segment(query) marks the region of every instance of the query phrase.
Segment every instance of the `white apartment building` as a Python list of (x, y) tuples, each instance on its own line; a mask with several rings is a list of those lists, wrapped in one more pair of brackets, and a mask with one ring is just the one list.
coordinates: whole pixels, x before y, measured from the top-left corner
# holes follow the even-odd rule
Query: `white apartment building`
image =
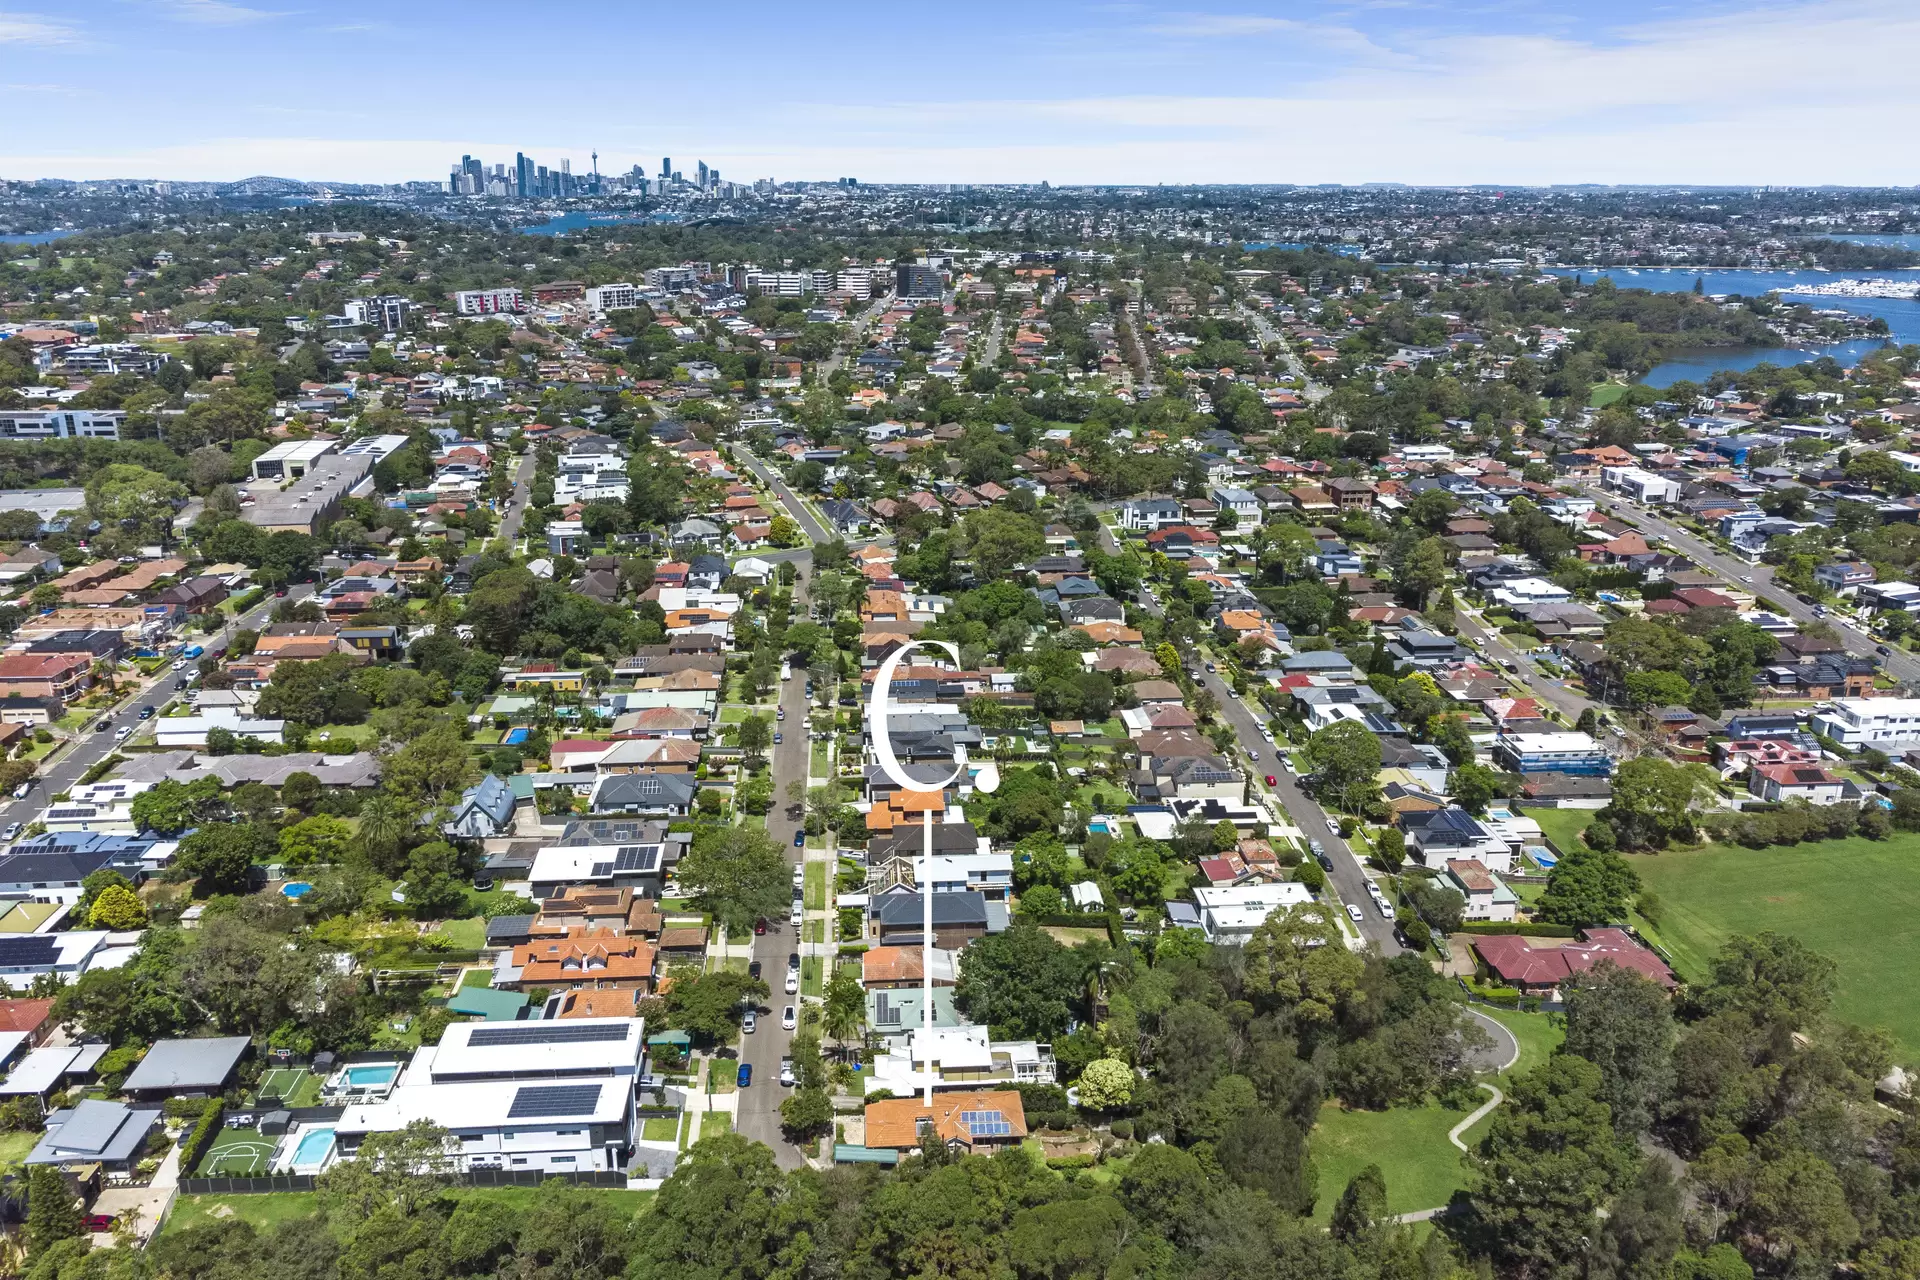
[(866, 1078), (865, 1091), (891, 1090), (895, 1096), (911, 1096), (924, 1086), (926, 1071), (934, 1073), (933, 1088), (980, 1088), (1000, 1084), (1055, 1082), (1056, 1065), (1049, 1045), (1033, 1041), (993, 1042), (988, 1027), (971, 1024), (934, 1028), (930, 1035), (923, 1026), (889, 1040), (889, 1051), (876, 1056), (873, 1070)]
[(1892, 753), (1920, 744), (1920, 699), (1890, 697), (1834, 699), (1828, 706), (1814, 712), (1810, 724), (1812, 731), (1832, 738), (1851, 750), (1874, 748)]
[(643, 1018), (591, 1018), (526, 1022), (453, 1024), (438, 1045), (419, 1049), (384, 1100), (349, 1105), (334, 1126), (337, 1159), (351, 1158), (368, 1133), (397, 1131), (420, 1119), (446, 1128), (456, 1171), (484, 1169), (551, 1173), (626, 1169), (636, 1137), (635, 1090), (646, 1057)]
[(254, 459), (251, 465), (251, 474), (255, 480), (284, 480), (304, 477), (318, 459), (334, 452), (339, 442), (334, 440), (311, 439), (307, 440), (289, 440), (276, 445)]
[(631, 283), (615, 283), (587, 288), (585, 298), (588, 308), (596, 313), (637, 308), (640, 302), (639, 289)]
[(1602, 483), (1604, 487), (1624, 494), (1643, 505), (1677, 502), (1681, 492), (1680, 482), (1633, 466), (1610, 466), (1602, 468)]
[(1410, 444), (1399, 447), (1396, 451), (1401, 460), (1411, 463), (1439, 463), (1455, 461), (1456, 453), (1451, 447), (1439, 444)]
[(524, 297), (519, 288), (507, 288), (457, 291), (454, 296), (458, 315), (478, 315), (523, 312), (526, 308)]
[(84, 410), (63, 409), (48, 411), (0, 410), (0, 439), (53, 439), (82, 438), (118, 440), (125, 415), (124, 411)]

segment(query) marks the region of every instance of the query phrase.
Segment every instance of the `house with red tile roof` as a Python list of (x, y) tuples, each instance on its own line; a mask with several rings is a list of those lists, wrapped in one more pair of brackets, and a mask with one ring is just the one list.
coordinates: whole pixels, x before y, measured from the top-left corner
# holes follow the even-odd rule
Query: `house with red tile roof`
[(1502, 983), (1532, 994), (1554, 994), (1571, 978), (1605, 962), (1633, 970), (1667, 988), (1679, 985), (1669, 966), (1624, 929), (1610, 926), (1585, 929), (1577, 940), (1504, 935), (1476, 935), (1471, 943), (1491, 974)]

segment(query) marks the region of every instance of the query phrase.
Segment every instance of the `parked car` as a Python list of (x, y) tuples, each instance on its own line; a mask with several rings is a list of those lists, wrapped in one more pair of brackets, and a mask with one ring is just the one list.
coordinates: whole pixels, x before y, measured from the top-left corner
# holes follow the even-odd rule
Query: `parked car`
[(793, 842), (795, 848), (804, 847), (805, 835), (804, 828), (796, 829)]
[(739, 1067), (737, 1074), (737, 1088), (744, 1089), (750, 1087), (752, 1079), (752, 1068), (750, 1064), (742, 1062)]
[(1205, 670), (1209, 673), (1215, 673), (1217, 669), (1216, 664), (1210, 661), (1205, 664)]
[(774, 745), (780, 745), (783, 739), (780, 731), (776, 730), (773, 735), (773, 741)]
[(1310, 850), (1316, 857), (1324, 853), (1324, 846), (1316, 839), (1310, 839), (1309, 844)]
[(1331, 872), (1333, 869), (1333, 863), (1330, 857), (1323, 853), (1315, 855), (1316, 859), (1324, 871)]
[(784, 721), (785, 715), (784, 707), (776, 707), (776, 721)]
[(784, 989), (785, 994), (797, 994), (799, 989), (800, 977), (798, 970), (791, 970), (787, 973)]
[(144, 721), (155, 716), (157, 709), (153, 706), (149, 705), (141, 708), (139, 715), (139, 719)]
[(1277, 781), (1276, 776), (1272, 774), (1269, 774), (1265, 776), (1266, 785), (1270, 787), (1276, 786)]
[(755, 980), (760, 979), (762, 971), (762, 963), (757, 960), (752, 960), (749, 965), (749, 977)]
[(1349, 917), (1356, 925), (1362, 922), (1363, 916), (1359, 908), (1355, 905), (1351, 904), (1347, 904), (1345, 909)]
[(795, 1005), (787, 1005), (783, 1007), (782, 1026), (784, 1030), (794, 1030), (797, 1026), (797, 1011)]
[(1257, 762), (1260, 760), (1260, 751), (1253, 749), (1249, 749), (1247, 753), (1250, 761)]
[(750, 1009), (743, 1014), (741, 1028), (743, 1034), (753, 1034), (757, 1028), (757, 1012)]
[(123, 742), (133, 733), (133, 725), (119, 727), (115, 732), (114, 736), (116, 742)]
[(781, 1086), (790, 1088), (795, 1086), (796, 1080), (791, 1057), (781, 1058), (779, 1077), (779, 1082)]
[(0, 832), (0, 838), (10, 842), (18, 837), (22, 829), (22, 824), (18, 822), (11, 822), (5, 827), (4, 832)]
[(1331, 818), (1327, 818), (1326, 823), (1330, 832), (1338, 837), (1340, 829), (1338, 822)]
[(756, 936), (764, 935), (767, 930), (767, 922), (764, 918), (756, 919), (754, 927), (754, 932)]
[(1875, 652), (1882, 656), (1891, 656), (1892, 650), (1890, 646), (1884, 644), (1876, 645)]
[(117, 1220), (116, 1216), (110, 1214), (92, 1213), (86, 1215), (83, 1220), (84, 1228), (90, 1232), (103, 1232), (112, 1230)]

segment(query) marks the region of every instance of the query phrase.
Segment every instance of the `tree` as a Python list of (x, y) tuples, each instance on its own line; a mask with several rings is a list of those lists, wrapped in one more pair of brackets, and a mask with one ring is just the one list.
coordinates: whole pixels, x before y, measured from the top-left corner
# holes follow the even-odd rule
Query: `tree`
[(737, 1276), (774, 1276), (787, 1274), (783, 1261), (794, 1242), (796, 1208), (786, 1196), (786, 1184), (771, 1150), (734, 1132), (697, 1141), (680, 1159), (646, 1213), (634, 1222), (635, 1245), (627, 1273), (629, 1280), (725, 1280)]
[(1670, 1002), (1664, 990), (1635, 971), (1604, 961), (1569, 982), (1566, 992), (1566, 1050), (1595, 1064), (1601, 1071), (1600, 1097), (1609, 1104), (1615, 1128), (1623, 1140), (1633, 1141), (1653, 1124), (1674, 1082), (1672, 1053), (1675, 1036)]
[(329, 815), (315, 815), (282, 829), (279, 840), (281, 856), (290, 865), (334, 864), (344, 861), (354, 839), (353, 829), (345, 822)]
[(1330, 1023), (1343, 1001), (1356, 989), (1366, 968), (1363, 958), (1348, 949), (1330, 908), (1316, 901), (1274, 910), (1253, 932), (1244, 948), (1246, 990), (1291, 1009), (1294, 1020), (1306, 1024)]
[(701, 973), (696, 969), (688, 968), (673, 972), (673, 983), (666, 996), (672, 1025), (685, 1031), (698, 1041), (720, 1044), (730, 1043), (736, 1032), (742, 1010), (747, 1002), (758, 1003), (770, 994), (766, 983), (745, 973), (728, 970)]
[(147, 468), (130, 464), (111, 464), (96, 471), (86, 484), (86, 501), (89, 514), (109, 528), (121, 528), (138, 537), (154, 536), (171, 520), (176, 506), (189, 496), (185, 486)]
[(278, 839), (271, 829), (252, 824), (233, 824), (204, 827), (181, 840), (171, 876), (196, 879), (195, 895), (203, 897), (218, 893), (236, 893), (245, 891), (253, 862), (272, 857), (278, 850)]
[(1064, 1033), (1074, 1008), (1085, 996), (1085, 968), (1075, 953), (1025, 918), (1016, 917), (1011, 927), (996, 935), (988, 935), (972, 943), (955, 990), (955, 1004), (975, 1022), (989, 1024), (994, 1038), (1050, 1040)]
[(27, 1238), (30, 1254), (37, 1256), (60, 1241), (78, 1238), (84, 1229), (79, 1203), (57, 1166), (44, 1164), (29, 1166), (27, 1173)]
[(762, 759), (771, 744), (772, 723), (769, 717), (762, 715), (748, 715), (737, 727), (737, 743), (749, 759)]
[(1633, 895), (1639, 890), (1639, 877), (1618, 854), (1577, 847), (1566, 852), (1550, 873), (1546, 890), (1534, 905), (1536, 920), (1579, 927), (1625, 921)]
[(130, 805), (131, 818), (138, 829), (161, 835), (174, 835), (208, 820), (225, 807), (219, 779), (207, 776), (188, 785), (167, 777), (135, 796)]
[(1317, 1172), (1308, 1152), (1305, 1136), (1291, 1118), (1259, 1107), (1239, 1113), (1217, 1142), (1216, 1151), (1223, 1171), (1242, 1186), (1264, 1193), (1282, 1212), (1303, 1217), (1311, 1213), (1316, 1197)]
[(1756, 936), (1737, 936), (1725, 942), (1711, 963), (1711, 981), (1693, 993), (1693, 1000), (1707, 1013), (1736, 1012), (1762, 1024), (1776, 1023), (1799, 1029), (1823, 1016), (1831, 1006), (1836, 987), (1837, 965), (1829, 958), (1811, 950), (1795, 938), (1764, 931)]
[(1125, 1108), (1131, 1101), (1134, 1078), (1133, 1069), (1124, 1062), (1111, 1058), (1104, 1058), (1089, 1064), (1083, 1071), (1078, 1081), (1080, 1105), (1094, 1111), (1111, 1111)]
[(1654, 757), (1642, 756), (1623, 762), (1615, 773), (1611, 802), (1597, 815), (1611, 827), (1620, 847), (1630, 850), (1663, 848), (1670, 839), (1690, 837), (1693, 827), (1691, 809), (1696, 781), (1684, 768)]
[(1600, 1070), (1582, 1057), (1559, 1054), (1512, 1083), (1509, 1104), (1497, 1110), (1482, 1153), (1474, 1155), (1469, 1195), (1495, 1262), (1521, 1272), (1554, 1273), (1573, 1268), (1596, 1231), (1596, 1212), (1621, 1179), (1628, 1164), (1622, 1147), (1617, 1144), (1607, 1104), (1600, 1097)]
[(1670, 1269), (1684, 1239), (1679, 1189), (1664, 1158), (1656, 1154), (1642, 1162), (1635, 1180), (1614, 1198), (1589, 1261), (1589, 1274), (1607, 1280), (1670, 1280)]
[(454, 1169), (449, 1132), (429, 1121), (416, 1119), (400, 1130), (369, 1133), (364, 1137), (354, 1159), (335, 1162), (316, 1182), (322, 1206), (349, 1222), (367, 1218), (385, 1209), (409, 1218), (451, 1182)]
[(1305, 749), (1305, 755), (1322, 794), (1329, 795), (1340, 808), (1352, 812), (1367, 804), (1377, 793), (1377, 779), (1382, 759), (1381, 741), (1361, 724), (1344, 721), (1313, 733)]
[(323, 794), (322, 785), (314, 774), (304, 771), (295, 771), (287, 776), (281, 787), (280, 801), (286, 808), (304, 813), (311, 813)]
[(133, 930), (141, 927), (147, 921), (147, 910), (136, 893), (130, 888), (123, 885), (109, 885), (94, 901), (86, 917), (91, 926), (118, 931)]
[(1330, 1225), (1330, 1232), (1336, 1240), (1353, 1245), (1371, 1236), (1377, 1223), (1384, 1219), (1386, 1212), (1386, 1186), (1383, 1172), (1377, 1164), (1370, 1164), (1349, 1180), (1334, 1208)]
[(782, 1128), (789, 1140), (798, 1143), (816, 1139), (832, 1129), (835, 1115), (831, 1099), (823, 1088), (803, 1088), (797, 1090), (782, 1102), (780, 1109)]
[(1449, 789), (1456, 802), (1471, 813), (1483, 814), (1490, 801), (1509, 793), (1508, 776), (1486, 766), (1470, 762), (1456, 765), (1449, 780)]
[(780, 915), (786, 908), (790, 894), (790, 873), (782, 851), (763, 827), (734, 827), (704, 841), (697, 840), (679, 865), (678, 878), (697, 909), (708, 912), (735, 937), (749, 935), (756, 921)]
[(1407, 898), (1417, 913), (1432, 929), (1449, 934), (1458, 930), (1463, 922), (1466, 903), (1465, 896), (1460, 891), (1440, 882), (1437, 878), (1408, 876), (1405, 881)]
[(863, 984), (845, 966), (835, 965), (825, 988), (822, 1026), (826, 1034), (842, 1044), (858, 1034), (865, 1015), (865, 1001)]
[(1448, 570), (1446, 554), (1447, 546), (1439, 537), (1429, 537), (1416, 543), (1401, 562), (1394, 575), (1396, 584), (1402, 594), (1415, 609), (1424, 609), (1430, 594), (1446, 581)]
[(358, 831), (359, 843), (374, 867), (386, 874), (395, 874), (400, 870), (407, 844), (418, 823), (419, 809), (391, 794), (380, 792), (368, 798), (361, 806)]
[(1859, 1239), (1860, 1227), (1849, 1206), (1848, 1190), (1827, 1160), (1809, 1150), (1782, 1143), (1775, 1153), (1764, 1155), (1752, 1177), (1751, 1188), (1735, 1219), (1736, 1238), (1749, 1257), (1790, 1275), (1825, 1275)]

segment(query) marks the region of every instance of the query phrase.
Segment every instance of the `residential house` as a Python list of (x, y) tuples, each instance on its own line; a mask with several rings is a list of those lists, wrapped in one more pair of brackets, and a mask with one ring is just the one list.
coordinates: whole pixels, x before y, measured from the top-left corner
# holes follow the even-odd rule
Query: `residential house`
[(1845, 781), (1818, 765), (1796, 764), (1756, 764), (1749, 772), (1748, 791), (1764, 801), (1776, 803), (1798, 799), (1817, 806), (1836, 804), (1848, 798), (1849, 786)]
[(1012, 1090), (970, 1091), (936, 1091), (930, 1106), (918, 1096), (892, 1098), (866, 1104), (864, 1116), (865, 1147), (870, 1151), (889, 1150), (906, 1153), (919, 1150), (930, 1136), (957, 1153), (986, 1154), (1024, 1142), (1028, 1132), (1020, 1093)]

